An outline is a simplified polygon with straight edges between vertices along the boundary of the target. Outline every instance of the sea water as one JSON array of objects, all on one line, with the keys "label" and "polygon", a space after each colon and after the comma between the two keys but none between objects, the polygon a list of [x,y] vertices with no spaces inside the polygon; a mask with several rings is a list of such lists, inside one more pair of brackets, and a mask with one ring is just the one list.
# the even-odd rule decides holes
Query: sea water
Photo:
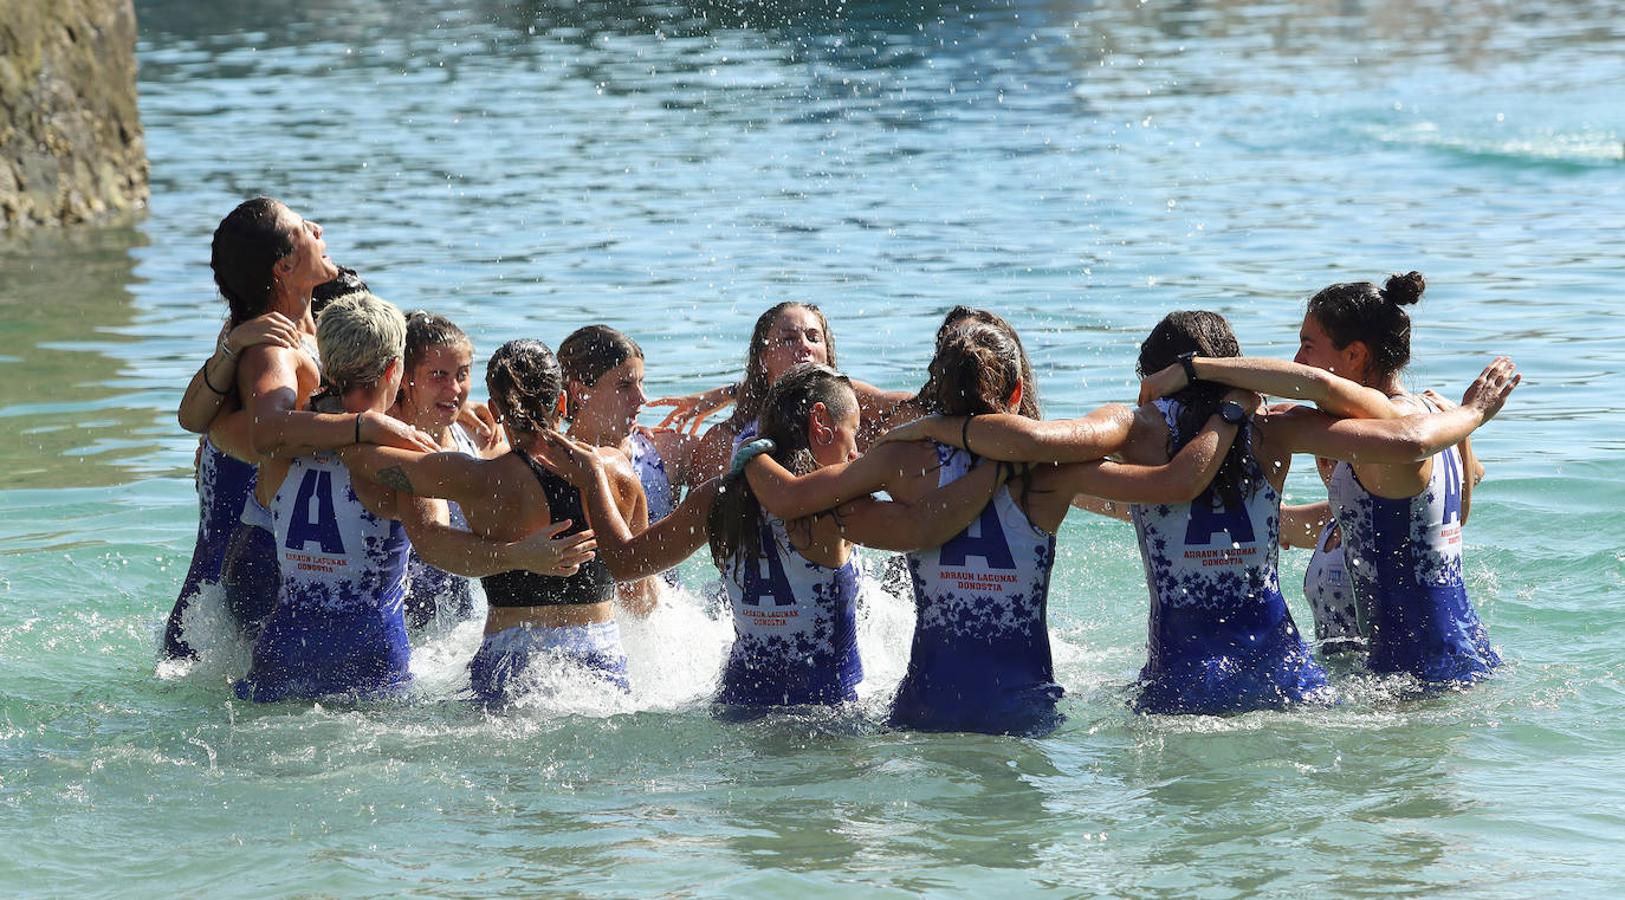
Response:
[{"label": "sea water", "polygon": [[[328,0],[248,6],[138,2],[141,111],[152,170],[151,208],[129,223],[0,237],[0,890],[7,894],[829,894],[846,891],[1180,895],[1417,893],[1441,889],[1477,896],[1620,892],[1625,831],[1625,542],[1623,383],[1625,36],[1613,2],[1460,3],[494,2]],[[431,633],[415,651],[416,688],[400,702],[249,705],[231,698],[244,650],[201,610],[202,662],[159,666],[156,637],[188,564],[196,520],[191,439],[173,421],[180,388],[210,348],[224,311],[207,271],[210,230],[236,202],[271,193],[326,227],[330,252],[398,306],[444,312],[472,334],[479,359],[512,336],[557,341],[582,323],[609,322],[644,345],[651,394],[689,392],[735,379],[754,317],[780,299],[815,301],[829,314],[841,366],[889,389],[918,386],[941,312],[959,302],[997,309],[1023,332],[1050,416],[1133,398],[1136,343],[1166,310],[1208,307],[1230,316],[1248,353],[1289,357],[1306,296],[1328,283],[1418,268],[1430,279],[1416,318],[1411,384],[1456,396],[1494,353],[1514,355],[1527,379],[1503,414],[1474,439],[1488,469],[1466,530],[1466,581],[1507,664],[1486,685],[1425,698],[1334,666],[1336,707],[1224,717],[1138,717],[1123,705],[1144,654],[1147,596],[1130,528],[1077,513],[1063,528],[1049,615],[1067,723],[1045,739],[891,732],[878,724],[907,657],[912,601],[865,582],[860,642],[869,676],[856,709],[721,724],[707,706],[732,630],[705,588],[712,571],[700,556],[651,619],[623,622],[635,688],[630,697],[584,690],[568,671],[542,670],[516,709],[492,716],[458,699],[477,625]],[[1283,553],[1283,583],[1300,626],[1310,619],[1297,587],[1307,554]],[[1298,463],[1288,499],[1322,496],[1307,461]]]}]

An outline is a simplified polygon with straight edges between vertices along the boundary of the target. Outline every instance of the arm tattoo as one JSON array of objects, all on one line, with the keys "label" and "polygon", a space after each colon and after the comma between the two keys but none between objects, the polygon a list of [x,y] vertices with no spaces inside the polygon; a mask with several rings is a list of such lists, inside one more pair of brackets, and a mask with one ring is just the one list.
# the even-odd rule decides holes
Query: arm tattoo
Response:
[{"label": "arm tattoo", "polygon": [[378,473],[377,480],[386,486],[399,491],[410,494],[415,493],[413,486],[405,473],[400,466],[391,466],[382,470]]}]

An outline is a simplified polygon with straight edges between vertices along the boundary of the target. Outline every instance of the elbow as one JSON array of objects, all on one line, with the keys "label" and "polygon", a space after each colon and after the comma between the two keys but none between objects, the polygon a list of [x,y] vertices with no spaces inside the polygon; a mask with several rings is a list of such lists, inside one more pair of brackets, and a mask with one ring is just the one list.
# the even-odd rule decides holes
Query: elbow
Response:
[{"label": "elbow", "polygon": [[177,422],[182,429],[189,433],[202,435],[208,431],[211,421],[200,421],[189,415],[185,409],[180,409],[177,414]]}]

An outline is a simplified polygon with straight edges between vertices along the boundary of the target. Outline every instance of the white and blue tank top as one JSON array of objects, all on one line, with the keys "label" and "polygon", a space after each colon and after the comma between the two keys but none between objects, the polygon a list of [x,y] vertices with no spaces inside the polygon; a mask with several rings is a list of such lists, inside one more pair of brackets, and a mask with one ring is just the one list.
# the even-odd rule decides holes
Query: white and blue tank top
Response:
[{"label": "white and blue tank top", "polygon": [[855,550],[842,566],[832,568],[809,560],[794,547],[783,521],[763,511],[758,519],[759,550],[750,560],[735,554],[723,574],[735,628],[735,639],[723,672],[717,703],[749,706],[835,704],[856,700],[855,686],[862,681],[863,671],[856,641],[856,607],[859,579],[858,555]]},{"label": "white and blue tank top", "polygon": [[[1366,617],[1361,609],[1347,571],[1339,529],[1334,516],[1322,529],[1305,570],[1304,595],[1314,618],[1316,640],[1323,652],[1333,653],[1364,649],[1366,642]],[[1330,546],[1334,537],[1338,539],[1337,546]]]},{"label": "white and blue tank top", "polygon": [[629,437],[630,461],[643,487],[647,502],[649,522],[653,523],[669,515],[675,505],[674,491],[664,461],[651,438],[642,432],[634,430]]},{"label": "white and blue tank top", "polygon": [[[893,703],[890,720],[894,726],[924,730],[1027,734],[1045,733],[1060,722],[1054,705],[1064,692],[1054,680],[1047,621],[1047,602],[1056,538],[1033,524],[1004,485],[970,525],[942,546],[906,554],[916,602],[916,623],[908,667]],[[940,470],[939,487],[966,476],[977,459],[963,450],[935,444]]]},{"label": "white and blue tank top", "polygon": [[[435,567],[423,560],[413,547],[408,557],[406,611],[409,626],[420,629],[438,618],[445,617],[455,620],[467,619],[473,612],[473,580]],[[459,423],[453,423],[449,428],[457,452],[473,458],[479,458],[479,447]],[[464,531],[470,530],[466,518],[456,501],[447,501],[450,527]]]},{"label": "white and blue tank top", "polygon": [[[1324,671],[1312,660],[1281,595],[1277,570],[1280,497],[1250,453],[1251,425],[1245,425],[1235,440],[1248,442],[1242,484],[1230,499],[1213,485],[1187,504],[1134,505],[1131,509],[1150,595],[1147,662],[1141,672],[1140,694],[1134,705],[1143,712],[1211,714],[1281,706],[1307,698],[1327,685]],[[1176,445],[1179,405],[1171,400],[1158,400],[1170,437],[1170,454]]]},{"label": "white and blue tank top", "polygon": [[331,694],[379,694],[405,684],[409,679],[409,646],[402,612],[409,544],[402,525],[369,511],[356,496],[348,469],[331,453],[323,452],[294,459],[270,506],[282,578],[278,604],[254,648],[252,668],[237,692],[255,701],[318,697]]},{"label": "white and blue tank top", "polygon": [[1370,620],[1369,668],[1376,672],[1406,672],[1427,683],[1475,681],[1486,676],[1500,661],[1487,638],[1487,632],[1468,596],[1462,576],[1462,520],[1463,465],[1460,455],[1454,446],[1434,455],[1428,484],[1412,498],[1384,499],[1367,491],[1349,463],[1338,463],[1328,488],[1342,534],[1344,552],[1353,587]]}]

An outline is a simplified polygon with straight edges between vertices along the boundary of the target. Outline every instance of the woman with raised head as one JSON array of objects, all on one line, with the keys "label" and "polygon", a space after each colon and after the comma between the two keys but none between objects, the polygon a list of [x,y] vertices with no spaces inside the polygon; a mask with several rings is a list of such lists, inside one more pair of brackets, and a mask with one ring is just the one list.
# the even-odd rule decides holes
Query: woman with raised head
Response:
[{"label": "woman with raised head", "polygon": [[[276,200],[258,196],[239,205],[218,225],[212,240],[211,267],[217,287],[229,306],[229,319],[215,353],[194,376],[182,401],[178,418],[186,430],[209,433],[199,456],[200,554],[193,554],[199,583],[219,577],[229,613],[251,638],[270,611],[277,593],[276,552],[270,541],[269,518],[253,491],[253,466],[264,456],[254,446],[255,417],[273,408],[290,412],[302,407],[319,376],[312,305],[315,294],[329,286],[351,287],[327,256],[320,225],[304,220]],[[165,653],[171,657],[193,655],[184,635],[184,614],[195,594],[184,588],[165,629]],[[399,423],[381,416],[368,423],[365,438],[419,447],[426,440]],[[331,442],[342,438],[329,421],[324,432],[310,421],[298,421],[292,431]]]},{"label": "woman with raised head", "polygon": [[[908,670],[893,702],[890,720],[896,726],[927,730],[1035,734],[1049,731],[1061,720],[1055,704],[1064,692],[1054,680],[1047,625],[1047,604],[1055,536],[1075,494],[1088,493],[1128,500],[1178,502],[1194,497],[1216,468],[1235,429],[1216,420],[1167,465],[1147,467],[1102,463],[1040,467],[1024,472],[996,491],[967,526],[942,544],[908,554],[918,613]],[[881,443],[852,464],[796,477],[767,458],[752,460],[745,471],[764,507],[780,516],[801,515],[879,488],[904,501],[962,478],[980,457],[944,442],[889,441]],[[933,411],[967,424],[971,417],[1022,410],[1027,383],[1019,345],[1008,327],[972,320],[953,328],[942,340],[931,363],[926,400]]]},{"label": "woman with raised head", "polygon": [[[634,536],[612,503],[613,493],[598,457],[583,443],[560,443],[556,464],[586,488],[589,511],[610,569],[620,578],[638,577],[675,564],[709,540],[713,562],[722,574],[734,620],[735,637],[715,700],[720,706],[755,709],[786,705],[834,705],[854,700],[863,672],[856,642],[856,606],[859,579],[854,542],[895,551],[936,545],[963,528],[985,503],[1000,474],[991,466],[940,491],[924,493],[909,504],[860,497],[825,515],[781,519],[763,508],[738,468],[693,490],[667,517]],[[759,436],[749,445],[799,474],[844,464],[855,456],[860,404],[848,378],[825,365],[808,362],[793,366],[769,387],[759,406]]]},{"label": "woman with raised head", "polygon": [[[1476,473],[1464,465],[1465,433],[1452,442],[1424,447],[1426,452],[1399,459],[1319,454],[1342,459],[1331,475],[1329,489],[1357,606],[1369,620],[1370,641],[1369,668],[1378,673],[1408,673],[1425,683],[1464,683],[1484,678],[1500,661],[1467,594],[1462,577],[1461,532],[1464,502]],[[1197,377],[1318,404],[1323,412],[1300,406],[1270,417],[1298,430],[1324,424],[1327,414],[1370,419],[1414,418],[1439,406],[1406,391],[1400,378],[1411,357],[1411,320],[1405,308],[1420,300],[1426,284],[1419,272],[1391,276],[1381,288],[1370,282],[1332,284],[1311,297],[1300,331],[1300,345],[1294,363],[1255,358],[1212,360],[1196,355],[1149,378],[1141,394],[1161,395]],[[1492,416],[1518,379],[1509,362],[1499,361],[1479,379],[1495,380],[1494,390],[1464,400],[1462,406],[1436,413],[1436,417]]]}]

